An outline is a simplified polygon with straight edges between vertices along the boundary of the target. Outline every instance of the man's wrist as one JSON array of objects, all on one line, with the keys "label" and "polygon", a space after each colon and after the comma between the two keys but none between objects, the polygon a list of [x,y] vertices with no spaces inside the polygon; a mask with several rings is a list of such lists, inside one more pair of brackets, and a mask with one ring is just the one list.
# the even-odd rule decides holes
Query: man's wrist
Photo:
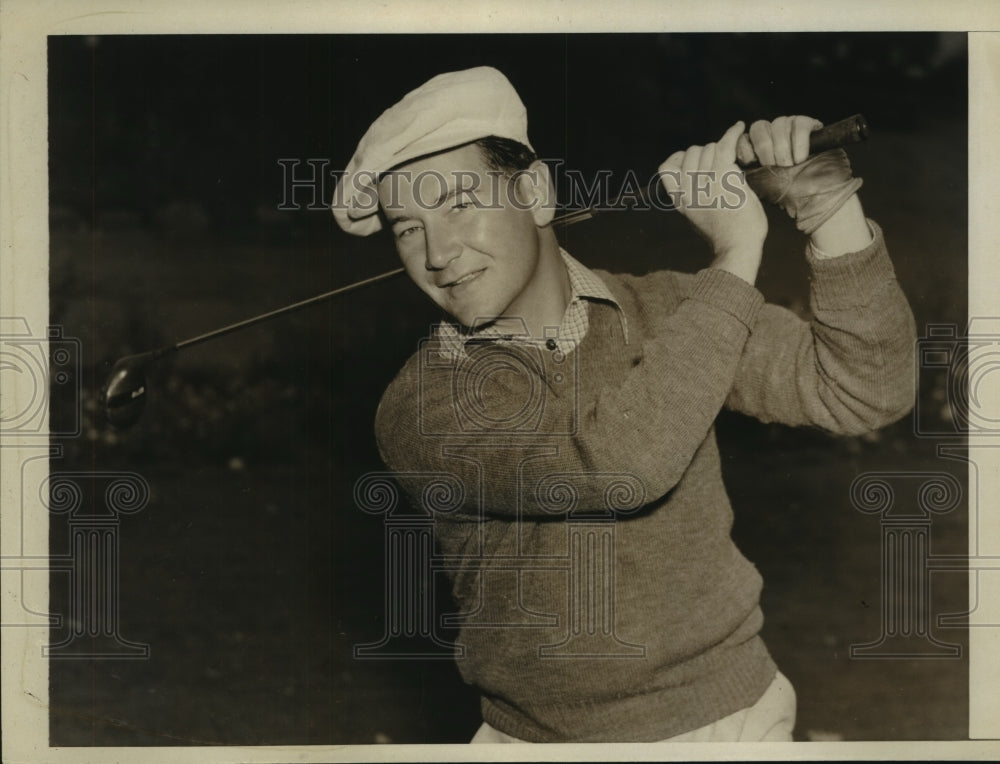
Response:
[{"label": "man's wrist", "polygon": [[710,267],[726,271],[737,276],[752,285],[754,285],[762,259],[762,246],[751,247],[729,249],[722,251],[717,251],[714,259]]},{"label": "man's wrist", "polygon": [[867,222],[857,194],[851,196],[837,212],[812,233],[810,240],[810,246],[814,255],[820,259],[828,259],[864,249],[873,241],[874,235]]}]

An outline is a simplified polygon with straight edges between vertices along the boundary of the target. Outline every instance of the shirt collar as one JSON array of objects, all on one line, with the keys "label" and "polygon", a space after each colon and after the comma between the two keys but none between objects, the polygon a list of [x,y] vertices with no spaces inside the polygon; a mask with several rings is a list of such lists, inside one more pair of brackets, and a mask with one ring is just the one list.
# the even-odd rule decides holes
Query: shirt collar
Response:
[{"label": "shirt collar", "polygon": [[[627,318],[623,309],[608,287],[596,274],[560,247],[560,253],[567,270],[571,291],[570,298],[560,327],[546,328],[544,341],[555,341],[557,348],[565,352],[574,349],[583,339],[589,326],[587,303],[591,301],[604,302],[614,306],[618,315],[626,344],[628,344],[628,331]],[[473,340],[482,340],[520,342],[539,342],[543,341],[520,334],[503,332],[490,325],[477,329],[470,330],[449,318],[437,325],[433,334],[442,344],[444,350],[457,357],[464,355],[466,342]]]},{"label": "shirt collar", "polygon": [[602,300],[613,304],[620,313],[623,321],[625,317],[620,305],[604,282],[592,271],[583,265],[564,250],[560,248],[561,255],[566,265],[571,284],[571,300],[582,298],[594,300]]}]

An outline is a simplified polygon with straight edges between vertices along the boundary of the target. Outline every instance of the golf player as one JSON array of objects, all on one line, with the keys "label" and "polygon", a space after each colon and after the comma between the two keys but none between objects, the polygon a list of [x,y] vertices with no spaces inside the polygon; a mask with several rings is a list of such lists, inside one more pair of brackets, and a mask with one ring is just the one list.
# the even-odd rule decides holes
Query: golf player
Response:
[{"label": "golf player", "polygon": [[[483,724],[472,742],[791,741],[796,695],[761,641],[760,575],[731,541],[732,510],[723,484],[713,423],[723,406],[771,422],[857,435],[887,425],[911,410],[915,328],[910,308],[896,281],[881,229],[863,215],[856,179],[842,149],[808,157],[808,136],[820,123],[801,116],[730,127],[718,141],[671,154],[659,168],[661,198],[669,198],[709,244],[711,261],[694,275],[663,270],[639,276],[589,270],[560,247],[553,225],[555,189],[550,173],[528,142],[526,110],[510,82],[496,69],[483,67],[436,76],[384,112],[363,136],[337,187],[332,211],[343,230],[364,236],[382,230],[391,236],[409,278],[447,314],[384,392],[374,426],[380,453],[414,503],[434,514],[436,543],[449,568],[459,615],[460,672],[480,693]],[[810,321],[765,301],[754,285],[768,228],[760,199],[779,204],[809,238],[805,253],[811,273]],[[424,487],[429,474],[451,475],[460,483],[460,505],[443,511]],[[738,154],[761,164],[749,184],[736,165]]]}]

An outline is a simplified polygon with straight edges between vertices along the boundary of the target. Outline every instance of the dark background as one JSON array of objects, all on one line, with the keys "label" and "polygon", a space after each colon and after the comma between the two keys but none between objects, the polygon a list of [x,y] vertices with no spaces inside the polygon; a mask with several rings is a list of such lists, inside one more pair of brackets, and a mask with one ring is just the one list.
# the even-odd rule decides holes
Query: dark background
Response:
[{"label": "dark background", "polygon": [[[371,425],[380,393],[437,316],[420,292],[401,278],[166,358],[150,370],[148,408],[134,429],[118,433],[106,423],[97,405],[99,390],[114,359],[170,343],[397,266],[389,241],[348,237],[301,187],[290,200],[281,160],[328,160],[327,170],[343,169],[363,131],[380,112],[435,73],[485,64],[504,70],[528,106],[530,139],[540,154],[589,176],[601,169],[648,178],[671,151],[718,138],[732,122],[803,112],[829,122],[861,111],[872,125],[872,139],[850,150],[867,213],[881,224],[922,333],[928,323],[966,324],[966,40],[964,34],[842,34],[49,37],[50,322],[81,341],[80,398],[53,390],[52,421],[82,412],[80,436],[61,439],[52,470],[138,471],[152,487],[149,505],[120,525],[120,629],[122,638],[151,645],[150,659],[51,662],[51,744],[56,745],[290,744],[467,741],[479,724],[477,701],[450,661],[356,661],[352,647],[383,636],[384,524],[353,504],[353,483],[379,465]],[[724,413],[718,427],[740,547],[764,574],[765,641],[800,695],[796,739],[955,739],[967,737],[967,660],[850,660],[849,645],[877,639],[880,629],[880,522],[851,508],[849,486],[863,472],[939,470],[967,480],[964,465],[936,458],[937,439],[916,438],[909,419],[865,439],[847,439],[757,423]],[[708,262],[706,249],[677,214],[635,211],[606,213],[566,230],[560,241],[588,266],[640,273],[663,267],[694,271]],[[780,212],[770,215],[771,231],[758,284],[767,298],[805,312],[808,292],[801,237]],[[920,378],[917,408],[937,429],[951,428],[946,378]],[[965,553],[965,506],[934,519],[933,553]],[[933,614],[963,612],[968,600],[963,573],[933,576]],[[52,611],[67,613],[67,575],[52,574]],[[65,550],[68,526],[53,518],[52,551]],[[965,631],[935,627],[936,638],[965,646]],[[65,637],[68,619],[53,631],[53,642]]]}]

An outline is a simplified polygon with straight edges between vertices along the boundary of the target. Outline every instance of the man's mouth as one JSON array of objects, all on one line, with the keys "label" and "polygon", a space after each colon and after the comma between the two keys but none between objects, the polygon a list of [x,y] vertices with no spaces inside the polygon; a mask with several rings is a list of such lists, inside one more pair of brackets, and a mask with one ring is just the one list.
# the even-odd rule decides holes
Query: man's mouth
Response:
[{"label": "man's mouth", "polygon": [[442,288],[446,289],[463,285],[468,283],[480,276],[485,271],[485,267],[468,273],[448,283],[444,284]]}]

